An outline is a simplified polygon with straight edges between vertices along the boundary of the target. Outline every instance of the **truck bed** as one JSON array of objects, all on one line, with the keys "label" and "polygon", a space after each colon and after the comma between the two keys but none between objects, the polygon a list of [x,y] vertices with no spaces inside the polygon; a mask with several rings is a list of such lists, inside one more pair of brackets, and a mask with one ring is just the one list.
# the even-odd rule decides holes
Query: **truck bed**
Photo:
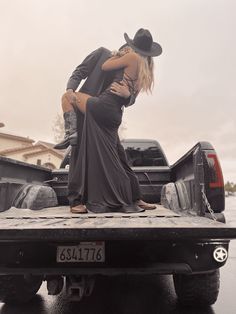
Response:
[{"label": "truck bed", "polygon": [[207,218],[192,215],[185,213],[177,213],[165,208],[161,205],[157,205],[157,209],[135,214],[111,213],[96,214],[92,213],[77,215],[79,214],[71,214],[67,206],[48,208],[35,211],[28,209],[18,209],[13,207],[4,212],[0,213],[0,237],[1,241],[8,240],[31,241],[57,241],[62,242],[80,240],[78,241],[105,240],[137,240],[141,239],[160,240],[183,240],[187,241],[193,239],[231,239],[236,238],[236,228],[223,223],[217,222]]}]

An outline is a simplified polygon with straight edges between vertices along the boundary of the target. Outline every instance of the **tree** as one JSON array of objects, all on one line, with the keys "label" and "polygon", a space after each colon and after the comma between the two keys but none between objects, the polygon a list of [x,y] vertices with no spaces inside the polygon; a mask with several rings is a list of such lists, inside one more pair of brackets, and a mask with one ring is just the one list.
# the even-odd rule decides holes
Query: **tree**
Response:
[{"label": "tree", "polygon": [[233,193],[236,193],[236,184],[234,184],[233,187]]},{"label": "tree", "polygon": [[65,131],[64,126],[64,120],[62,115],[58,113],[57,114],[54,120],[52,129],[54,133],[54,139],[56,143],[58,143],[63,140]]},{"label": "tree", "polygon": [[[56,143],[58,143],[63,140],[64,136],[64,131],[65,133],[64,126],[64,120],[62,115],[58,113],[57,114],[54,120],[52,129],[54,134],[54,139]],[[123,122],[119,128],[119,133],[120,139],[124,139],[125,137],[125,132],[127,129],[125,122]]]},{"label": "tree", "polygon": [[236,184],[235,184],[232,182],[227,181],[227,183],[225,185],[225,190],[229,196],[230,195],[232,195],[235,191],[236,193]]}]

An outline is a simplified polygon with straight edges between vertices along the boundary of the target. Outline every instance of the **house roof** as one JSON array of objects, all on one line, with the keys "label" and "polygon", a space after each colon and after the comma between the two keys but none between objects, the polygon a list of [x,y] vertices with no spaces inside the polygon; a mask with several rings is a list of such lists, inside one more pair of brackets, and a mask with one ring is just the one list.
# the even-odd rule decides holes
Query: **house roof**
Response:
[{"label": "house roof", "polygon": [[16,147],[3,150],[0,151],[0,155],[5,155],[14,153],[18,152],[22,152],[32,150],[39,149],[39,151],[45,148],[44,147],[43,145],[29,145],[31,146],[20,147]]},{"label": "house roof", "polygon": [[45,142],[43,141],[39,141],[35,143],[34,140],[24,137],[3,133],[0,132],[0,138],[6,138],[11,139],[18,140],[21,142],[25,142],[29,145],[22,147],[23,146],[18,146],[11,148],[0,150],[0,155],[2,156],[6,156],[17,153],[22,153],[25,157],[32,156],[40,155],[43,153],[51,153],[55,156],[60,157],[58,158],[63,158],[65,150],[55,150],[54,147],[54,143]]},{"label": "house roof", "polygon": [[0,132],[0,138],[5,138],[15,140],[22,142],[30,143],[30,144],[34,143],[34,140],[33,140],[28,137],[24,137],[11,134],[7,133],[4,133]]},{"label": "house roof", "polygon": [[40,144],[45,146],[48,147],[53,148],[55,145],[55,143],[53,143],[42,141],[41,140],[37,142],[36,141],[36,145],[40,145]]},{"label": "house roof", "polygon": [[52,148],[42,144],[37,144],[33,145],[25,147],[17,147],[4,150],[0,151],[0,155],[5,156],[7,156],[16,153],[24,153],[24,156],[35,155],[47,152],[50,152],[55,155],[61,158],[64,156],[64,151],[58,151]]},{"label": "house roof", "polygon": [[35,144],[38,145],[42,145],[47,148],[51,149],[55,152],[59,154],[60,156],[64,156],[64,154],[66,151],[66,149],[60,150],[54,149],[55,143],[52,143],[43,141],[39,141]]},{"label": "house roof", "polygon": [[31,157],[41,155],[47,153],[49,153],[55,156],[56,156],[61,159],[63,156],[62,154],[53,149],[48,148],[47,150],[46,148],[40,151],[35,151],[24,154],[23,156],[27,158],[27,157]]}]

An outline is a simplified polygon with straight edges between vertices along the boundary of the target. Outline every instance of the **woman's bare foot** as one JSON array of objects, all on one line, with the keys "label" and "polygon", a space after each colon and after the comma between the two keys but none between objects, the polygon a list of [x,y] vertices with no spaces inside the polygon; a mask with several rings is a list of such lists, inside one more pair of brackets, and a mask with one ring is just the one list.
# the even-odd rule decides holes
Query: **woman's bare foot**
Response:
[{"label": "woman's bare foot", "polygon": [[136,203],[136,205],[137,205],[142,208],[146,210],[151,210],[156,209],[156,205],[154,204],[147,203],[142,200],[138,200]]},{"label": "woman's bare foot", "polygon": [[70,208],[71,213],[80,214],[86,213],[88,212],[87,209],[85,205],[80,204],[80,205],[75,206]]}]

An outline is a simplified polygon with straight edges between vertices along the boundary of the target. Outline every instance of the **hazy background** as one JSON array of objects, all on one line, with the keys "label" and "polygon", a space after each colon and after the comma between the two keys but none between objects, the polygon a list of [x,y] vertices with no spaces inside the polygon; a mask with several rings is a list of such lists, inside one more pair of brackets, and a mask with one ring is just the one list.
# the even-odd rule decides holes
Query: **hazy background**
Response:
[{"label": "hazy background", "polygon": [[225,180],[236,181],[236,98],[235,85],[236,63],[236,0],[147,0],[143,1],[73,0],[0,0],[0,122],[4,122],[6,126],[0,132],[9,132],[39,140],[54,141],[52,126],[56,115],[60,110],[60,98],[65,89],[67,81],[71,73],[87,54],[102,45],[112,50],[124,44],[123,33],[127,32],[131,38],[140,27],[149,28],[154,37],[163,47],[163,54],[155,60],[155,72],[156,84],[152,95],[141,95],[135,105],[126,110],[124,118],[126,129],[125,138],[150,138],[157,139],[163,147],[170,162],[174,162],[200,140],[210,141],[218,152],[223,168]]}]

